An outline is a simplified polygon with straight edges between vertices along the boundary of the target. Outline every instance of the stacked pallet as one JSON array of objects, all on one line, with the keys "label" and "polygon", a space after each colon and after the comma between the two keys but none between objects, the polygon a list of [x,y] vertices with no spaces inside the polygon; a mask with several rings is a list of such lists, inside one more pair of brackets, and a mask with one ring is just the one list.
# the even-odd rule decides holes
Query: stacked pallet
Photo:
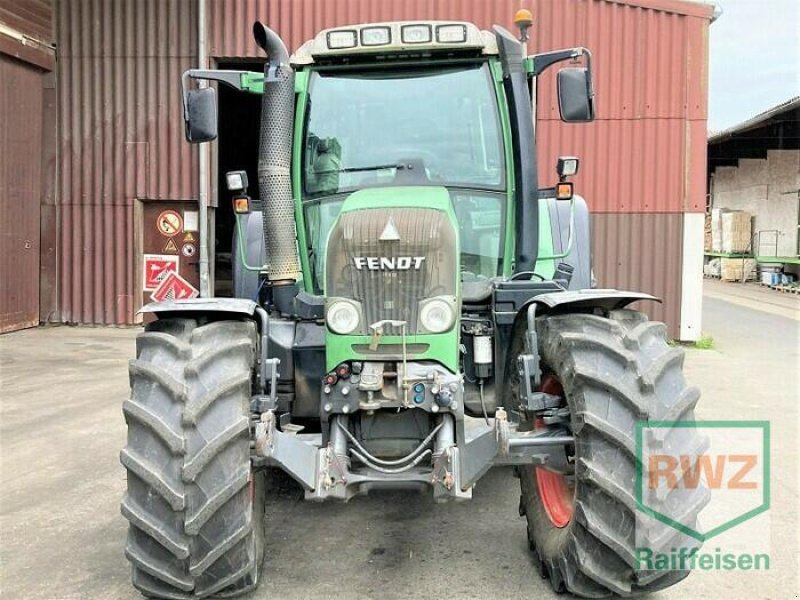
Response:
[{"label": "stacked pallet", "polygon": [[721,217],[722,231],[721,233],[722,253],[744,253],[750,251],[751,231],[751,214],[743,211],[729,211],[723,213]]},{"label": "stacked pallet", "polygon": [[756,279],[756,263],[755,259],[745,258],[723,258],[721,261],[720,278],[724,281],[747,281]]},{"label": "stacked pallet", "polygon": [[722,252],[722,216],[728,209],[714,208],[711,212],[711,250],[714,252]]},{"label": "stacked pallet", "polygon": [[[744,211],[716,208],[711,211],[710,223],[711,237],[710,248],[712,252],[730,253],[745,253],[750,251],[752,215]],[[706,231],[706,246],[708,243],[708,231]]]},{"label": "stacked pallet", "polygon": [[712,222],[712,218],[710,214],[706,214],[704,221],[704,251],[708,252],[713,250]]}]

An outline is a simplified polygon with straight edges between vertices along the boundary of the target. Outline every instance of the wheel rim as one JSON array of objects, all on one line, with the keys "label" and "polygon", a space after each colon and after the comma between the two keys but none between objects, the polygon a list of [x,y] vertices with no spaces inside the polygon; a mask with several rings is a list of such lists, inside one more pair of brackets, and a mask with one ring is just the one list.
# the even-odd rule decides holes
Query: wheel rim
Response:
[{"label": "wheel rim", "polygon": [[[553,526],[563,528],[571,521],[574,511],[574,486],[570,484],[565,476],[537,466],[535,470],[538,492],[544,508]],[[539,391],[564,397],[563,386],[555,376],[549,374],[544,376]],[[541,428],[545,425],[537,419],[536,428]]]}]

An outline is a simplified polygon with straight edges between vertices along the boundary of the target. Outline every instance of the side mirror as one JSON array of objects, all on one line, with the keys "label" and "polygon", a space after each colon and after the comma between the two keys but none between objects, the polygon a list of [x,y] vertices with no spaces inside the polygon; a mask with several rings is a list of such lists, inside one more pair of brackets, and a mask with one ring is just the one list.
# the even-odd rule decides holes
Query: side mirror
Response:
[{"label": "side mirror", "polygon": [[560,70],[557,75],[557,89],[559,108],[561,120],[565,122],[588,122],[594,120],[594,105],[590,69],[582,68],[565,68]]},{"label": "side mirror", "polygon": [[210,87],[187,90],[185,97],[185,137],[191,143],[200,143],[217,139],[217,117],[216,94],[214,89]]}]

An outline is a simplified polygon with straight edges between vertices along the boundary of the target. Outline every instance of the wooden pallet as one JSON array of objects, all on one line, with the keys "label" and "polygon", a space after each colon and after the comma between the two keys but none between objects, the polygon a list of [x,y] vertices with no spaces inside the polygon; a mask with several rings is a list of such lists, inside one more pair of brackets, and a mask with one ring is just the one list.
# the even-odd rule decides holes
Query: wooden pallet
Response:
[{"label": "wooden pallet", "polygon": [[766,287],[782,293],[789,293],[796,294],[800,295],[800,287],[797,283],[791,284],[771,284],[761,283],[761,287]]},{"label": "wooden pallet", "polygon": [[775,289],[783,293],[800,294],[800,286],[796,285],[797,284],[793,285],[780,285],[774,286]]}]

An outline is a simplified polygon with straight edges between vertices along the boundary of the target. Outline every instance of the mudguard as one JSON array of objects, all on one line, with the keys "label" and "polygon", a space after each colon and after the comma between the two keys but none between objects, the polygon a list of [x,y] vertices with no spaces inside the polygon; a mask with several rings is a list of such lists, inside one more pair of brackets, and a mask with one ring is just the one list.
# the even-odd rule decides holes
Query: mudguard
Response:
[{"label": "mudguard", "polygon": [[528,307],[530,317],[530,306],[535,305],[547,312],[568,312],[574,309],[599,308],[610,311],[620,309],[634,302],[642,300],[654,301],[661,303],[661,299],[646,293],[611,289],[582,289],[581,290],[547,293],[540,294],[533,297]]},{"label": "mudguard", "polygon": [[534,296],[526,306],[527,328],[525,335],[525,352],[519,355],[517,364],[520,374],[520,387],[519,394],[524,406],[534,409],[543,409],[543,395],[535,391],[539,388],[541,381],[540,355],[536,329],[536,313],[559,314],[595,308],[600,308],[607,311],[618,310],[636,301],[645,300],[661,302],[659,298],[645,293],[610,289],[582,289],[584,290],[545,293]]},{"label": "mudguard", "polygon": [[202,313],[206,312],[227,313],[254,316],[257,306],[256,302],[239,298],[198,298],[147,303],[138,312],[159,314],[164,313]]}]

